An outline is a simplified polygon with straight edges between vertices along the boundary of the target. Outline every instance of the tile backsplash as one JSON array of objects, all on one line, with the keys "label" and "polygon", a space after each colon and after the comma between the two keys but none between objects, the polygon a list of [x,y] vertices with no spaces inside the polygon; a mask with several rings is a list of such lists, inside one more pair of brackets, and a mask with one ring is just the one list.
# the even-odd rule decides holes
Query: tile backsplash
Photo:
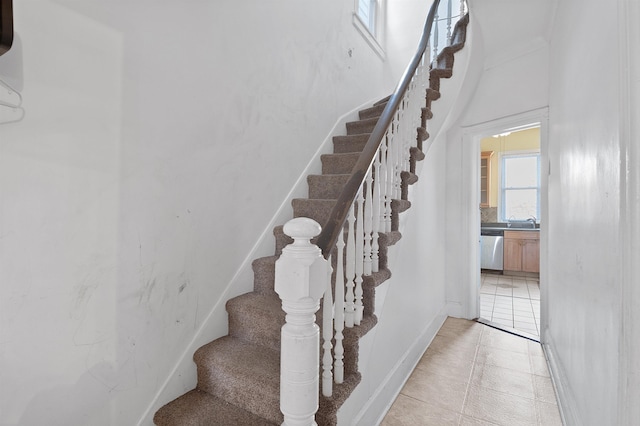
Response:
[{"label": "tile backsplash", "polygon": [[489,222],[498,222],[497,217],[497,207],[484,207],[480,209],[481,211],[481,221],[482,223]]}]

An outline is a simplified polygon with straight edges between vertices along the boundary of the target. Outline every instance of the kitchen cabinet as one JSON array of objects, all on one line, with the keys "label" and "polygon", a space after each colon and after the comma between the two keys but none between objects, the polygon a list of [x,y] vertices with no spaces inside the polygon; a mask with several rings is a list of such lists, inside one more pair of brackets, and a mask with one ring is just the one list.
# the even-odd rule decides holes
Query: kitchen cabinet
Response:
[{"label": "kitchen cabinet", "polygon": [[484,151],[481,153],[480,170],[480,207],[490,207],[491,166],[491,158],[494,152],[492,151]]},{"label": "kitchen cabinet", "polygon": [[504,231],[504,271],[539,273],[540,253],[539,231]]}]

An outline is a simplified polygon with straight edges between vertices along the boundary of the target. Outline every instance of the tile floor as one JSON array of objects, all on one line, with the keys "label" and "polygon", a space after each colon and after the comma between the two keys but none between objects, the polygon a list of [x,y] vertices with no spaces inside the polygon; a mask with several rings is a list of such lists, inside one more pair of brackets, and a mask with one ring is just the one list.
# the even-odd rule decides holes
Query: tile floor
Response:
[{"label": "tile floor", "polygon": [[540,291],[538,278],[505,276],[501,275],[482,273],[481,278],[480,300],[481,308],[481,317],[497,325],[514,329],[531,335],[535,338],[539,338],[540,312]]},{"label": "tile floor", "polygon": [[448,318],[421,359],[381,424],[383,426],[441,426],[454,425],[459,426],[524,425],[551,426],[562,425],[554,389],[551,381],[542,349],[539,343],[495,329],[473,321]]}]

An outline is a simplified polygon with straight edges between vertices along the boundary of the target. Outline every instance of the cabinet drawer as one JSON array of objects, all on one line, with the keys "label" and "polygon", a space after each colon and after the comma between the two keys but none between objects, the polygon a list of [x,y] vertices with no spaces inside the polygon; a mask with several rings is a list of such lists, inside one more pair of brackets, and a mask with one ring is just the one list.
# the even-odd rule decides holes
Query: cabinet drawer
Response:
[{"label": "cabinet drawer", "polygon": [[504,238],[507,239],[525,239],[538,240],[539,238],[539,231],[504,231]]}]

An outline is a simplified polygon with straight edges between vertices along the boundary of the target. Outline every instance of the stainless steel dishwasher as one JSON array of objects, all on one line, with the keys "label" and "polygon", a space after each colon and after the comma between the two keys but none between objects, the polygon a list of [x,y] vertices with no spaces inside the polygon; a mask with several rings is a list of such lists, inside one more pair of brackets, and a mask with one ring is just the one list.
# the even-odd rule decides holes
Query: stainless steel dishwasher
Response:
[{"label": "stainless steel dishwasher", "polygon": [[503,269],[503,257],[504,231],[501,229],[491,229],[481,228],[481,269],[495,270],[502,271]]}]

